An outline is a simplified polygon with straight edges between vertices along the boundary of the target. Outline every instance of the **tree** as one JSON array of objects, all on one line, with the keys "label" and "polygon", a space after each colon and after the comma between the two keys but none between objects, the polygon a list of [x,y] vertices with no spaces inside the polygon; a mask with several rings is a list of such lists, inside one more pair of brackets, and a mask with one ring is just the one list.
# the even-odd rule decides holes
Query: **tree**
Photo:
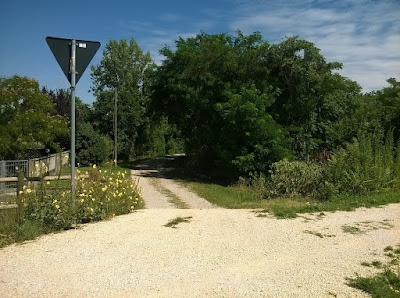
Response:
[{"label": "tree", "polygon": [[128,43],[125,39],[118,42],[114,40],[109,41],[103,53],[103,57],[99,65],[92,67],[92,78],[94,85],[93,89],[97,99],[93,105],[95,119],[100,119],[95,124],[102,133],[115,137],[113,130],[113,115],[109,112],[113,110],[114,94],[114,90],[118,90],[118,150],[124,159],[135,155],[135,143],[144,122],[144,116],[150,93],[150,88],[152,75],[155,65],[152,61],[149,53],[144,53],[133,38]]},{"label": "tree", "polygon": [[153,101],[158,104],[160,110],[167,114],[169,120],[177,125],[186,140],[186,152],[194,163],[205,168],[218,168],[227,176],[233,177],[253,171],[266,171],[271,163],[289,155],[286,149],[284,128],[276,123],[270,112],[270,107],[277,96],[266,79],[269,70],[265,66],[264,55],[269,46],[258,33],[246,36],[239,31],[235,37],[225,34],[210,35],[203,32],[195,37],[184,39],[180,38],[176,43],[176,52],[167,47],[160,51],[166,58],[158,71]]},{"label": "tree", "polygon": [[110,158],[112,150],[112,143],[110,139],[105,136],[101,135],[93,129],[93,126],[89,123],[78,123],[77,128],[76,145],[77,157],[76,155],[77,162],[84,166],[88,166],[94,164],[101,164],[105,161]]},{"label": "tree", "polygon": [[307,158],[316,154],[325,149],[332,150],[338,142],[330,137],[336,122],[340,121],[344,115],[353,113],[355,109],[355,99],[360,93],[361,88],[358,84],[334,72],[342,67],[341,63],[335,62],[327,62],[321,54],[319,49],[311,42],[299,39],[295,36],[286,39],[280,43],[272,46],[266,51],[265,60],[265,66],[270,70],[268,80],[274,88],[280,91],[272,107],[272,112],[277,122],[287,128],[291,138],[292,148],[299,158]]},{"label": "tree", "polygon": [[54,106],[49,97],[41,92],[37,81],[26,77],[21,77],[16,75],[8,78],[0,78],[0,158],[5,159],[13,159],[27,157],[27,150],[31,149],[52,148],[56,150],[60,147],[55,141],[57,137],[64,136],[68,134],[66,119],[59,115],[55,115]]}]

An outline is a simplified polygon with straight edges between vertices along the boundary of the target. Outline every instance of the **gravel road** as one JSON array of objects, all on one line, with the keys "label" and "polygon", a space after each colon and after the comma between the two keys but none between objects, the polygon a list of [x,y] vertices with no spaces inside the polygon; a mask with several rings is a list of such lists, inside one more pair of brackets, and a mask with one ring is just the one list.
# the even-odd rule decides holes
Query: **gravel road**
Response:
[{"label": "gravel road", "polygon": [[188,208],[199,209],[217,208],[217,207],[175,182],[171,179],[166,178],[166,174],[169,170],[168,166],[174,161],[174,156],[168,156],[164,157],[160,157],[144,161],[138,164],[132,171],[132,179],[139,179],[139,186],[142,190],[142,196],[145,202],[146,208],[152,209],[179,208],[171,202],[171,198],[167,194],[172,194]]},{"label": "gravel road", "polygon": [[[361,266],[360,262],[382,259],[384,247],[400,243],[400,204],[382,208],[362,209],[352,212],[327,213],[322,219],[308,214],[306,219],[279,220],[272,218],[261,218],[249,210],[200,209],[155,209],[141,210],[131,214],[117,217],[109,221],[84,225],[78,229],[41,237],[37,240],[20,245],[13,245],[0,249],[0,297],[92,297],[266,297],[365,297],[363,293],[347,286],[345,277],[355,277],[355,272],[366,274],[374,269]],[[342,232],[342,225],[357,225],[363,222],[367,233],[355,235]],[[189,223],[180,223],[175,229],[163,226],[170,220],[179,217],[193,217]],[[328,236],[321,238],[304,231],[319,232]]]},{"label": "gravel road", "polygon": [[[372,274],[377,269],[361,266],[362,261],[384,260],[383,250],[386,246],[400,244],[400,204],[392,204],[382,208],[358,209],[352,212],[326,213],[322,216],[307,214],[292,220],[279,220],[272,217],[259,217],[253,210],[231,210],[216,208],[170,180],[160,176],[159,169],[149,162],[135,169],[131,175],[139,177],[147,208],[103,222],[82,225],[77,229],[43,236],[36,240],[0,249],[0,297],[335,297],[366,297],[364,293],[346,285],[346,277],[355,277],[355,273]],[[193,209],[178,209],[160,189],[168,189]],[[164,227],[166,223],[178,217],[188,217],[190,221],[178,224],[176,228]],[[357,227],[361,233],[357,234],[346,233],[342,227]],[[162,165],[163,161],[157,160],[156,165]]]}]

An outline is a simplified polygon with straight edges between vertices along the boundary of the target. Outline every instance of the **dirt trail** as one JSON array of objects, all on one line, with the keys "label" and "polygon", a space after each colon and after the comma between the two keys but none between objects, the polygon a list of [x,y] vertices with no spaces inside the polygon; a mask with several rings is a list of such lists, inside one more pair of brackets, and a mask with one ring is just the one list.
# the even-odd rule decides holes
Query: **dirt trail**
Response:
[{"label": "dirt trail", "polygon": [[200,197],[183,186],[166,177],[166,174],[174,160],[175,156],[168,156],[166,157],[160,157],[144,161],[141,163],[135,166],[131,173],[133,179],[139,179],[139,186],[142,190],[142,195],[147,209],[171,209],[175,208],[198,209],[205,209],[218,208]]}]

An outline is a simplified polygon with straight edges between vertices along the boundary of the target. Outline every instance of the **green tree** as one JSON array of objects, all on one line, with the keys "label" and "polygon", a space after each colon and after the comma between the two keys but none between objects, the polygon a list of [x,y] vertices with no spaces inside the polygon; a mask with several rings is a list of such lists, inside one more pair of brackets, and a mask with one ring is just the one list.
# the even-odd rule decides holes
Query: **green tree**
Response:
[{"label": "green tree", "polygon": [[[70,128],[71,104],[71,95],[70,90],[66,89],[59,89],[54,91],[52,90],[47,90],[44,86],[42,89],[42,93],[47,94],[50,98],[53,103],[55,108],[54,115],[59,115],[65,117],[68,121],[68,125]],[[83,103],[79,97],[75,97],[75,102],[77,133],[79,133],[79,124],[81,124],[92,121],[92,112],[88,104]],[[59,143],[61,148],[69,150],[71,145],[70,138],[70,133],[69,135],[61,136],[56,138],[56,142]]]},{"label": "green tree", "polygon": [[133,38],[128,42],[125,40],[118,41],[110,40],[103,51],[103,57],[99,65],[92,67],[92,78],[94,85],[93,91],[97,98],[93,105],[95,124],[102,133],[114,137],[113,124],[114,96],[114,89],[118,90],[118,152],[120,152],[123,158],[127,159],[135,155],[136,147],[136,141],[145,121],[145,113],[149,98],[151,87],[152,75],[155,65],[152,61],[149,53],[144,53]]},{"label": "green tree", "polygon": [[341,121],[344,116],[354,113],[356,106],[355,101],[361,89],[358,84],[334,72],[342,67],[341,63],[335,62],[327,62],[316,46],[309,41],[301,40],[296,37],[290,37],[278,44],[272,45],[265,54],[266,66],[269,70],[268,80],[275,89],[280,91],[272,107],[272,112],[277,122],[287,128],[291,138],[292,148],[299,158],[310,158],[324,149],[331,150],[340,143],[334,136],[339,137],[331,134],[336,131],[337,122]]},{"label": "green tree", "polygon": [[93,129],[93,126],[89,123],[78,123],[77,127],[76,144],[76,150],[77,152],[76,159],[78,163],[83,166],[88,166],[94,164],[101,164],[105,161],[110,159],[112,150],[112,143],[110,139],[105,136],[101,135]]},{"label": "green tree", "polygon": [[57,137],[67,135],[68,131],[66,119],[59,115],[55,115],[54,110],[54,106],[49,97],[41,92],[38,82],[33,79],[16,75],[8,78],[6,77],[0,78],[0,158],[7,159],[23,158],[27,156],[27,150],[46,148],[51,148],[58,150],[59,146],[55,141]]},{"label": "green tree", "polygon": [[269,164],[289,154],[285,147],[285,130],[275,122],[270,112],[270,108],[276,96],[267,80],[268,70],[265,66],[264,55],[269,46],[258,33],[246,36],[239,32],[234,36],[223,34],[210,35],[203,32],[195,37],[184,39],[180,38],[176,43],[176,52],[167,47],[160,51],[166,57],[157,74],[154,97],[159,109],[168,115],[168,119],[177,125],[186,141],[186,152],[195,164],[208,168],[220,168],[225,175],[233,177],[251,171],[266,171]]}]

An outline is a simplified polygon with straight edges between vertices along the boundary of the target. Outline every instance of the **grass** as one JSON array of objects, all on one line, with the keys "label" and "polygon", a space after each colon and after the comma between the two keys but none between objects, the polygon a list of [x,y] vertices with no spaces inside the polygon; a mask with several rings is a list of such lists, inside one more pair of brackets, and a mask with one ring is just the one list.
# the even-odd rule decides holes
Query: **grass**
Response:
[{"label": "grass", "polygon": [[383,270],[373,276],[366,277],[362,277],[358,275],[354,278],[348,278],[348,285],[355,288],[360,289],[369,294],[373,297],[400,297],[400,267],[399,263],[400,253],[400,248],[395,250],[390,245],[384,249],[385,252],[389,251],[398,252],[393,254],[390,260],[386,265],[379,261],[372,261],[371,263],[365,262],[361,263],[361,265],[370,267],[373,266],[378,269]]},{"label": "grass", "polygon": [[285,198],[261,199],[256,190],[250,187],[234,186],[225,186],[217,184],[204,182],[179,180],[179,182],[210,202],[218,206],[231,209],[263,209],[263,212],[268,212],[273,214],[278,218],[284,219],[297,217],[299,213],[311,213],[332,212],[341,210],[344,211],[351,211],[360,207],[375,207],[389,204],[390,203],[400,203],[400,190],[395,190],[377,193],[373,193],[361,196],[349,195],[337,196],[328,201],[319,201],[308,198]]},{"label": "grass", "polygon": [[356,234],[364,234],[368,232],[369,231],[380,229],[390,229],[394,227],[395,226],[388,222],[388,220],[384,220],[384,221],[375,222],[371,221],[366,221],[354,223],[354,225],[343,225],[341,230],[345,233]]},{"label": "grass", "polygon": [[190,216],[188,217],[176,217],[176,218],[171,220],[166,224],[163,226],[167,227],[176,228],[176,226],[180,223],[188,223],[193,218]]}]

